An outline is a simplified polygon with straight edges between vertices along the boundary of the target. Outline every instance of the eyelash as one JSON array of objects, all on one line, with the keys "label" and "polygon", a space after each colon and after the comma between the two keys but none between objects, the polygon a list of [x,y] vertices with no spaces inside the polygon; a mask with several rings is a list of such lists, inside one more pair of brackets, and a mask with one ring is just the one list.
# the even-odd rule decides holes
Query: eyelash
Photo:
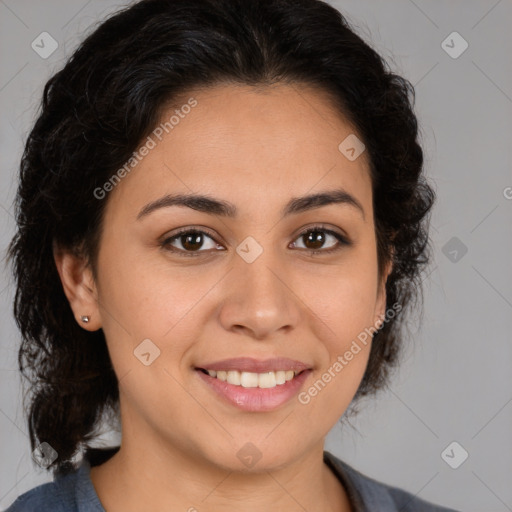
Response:
[{"label": "eyelash", "polygon": [[[185,257],[197,257],[208,251],[201,250],[195,251],[185,251],[171,246],[170,243],[185,234],[203,234],[208,236],[218,244],[213,235],[204,230],[187,227],[179,230],[178,232],[162,241],[160,245],[163,249],[167,250]],[[296,240],[305,235],[311,232],[319,231],[333,236],[337,239],[338,244],[331,248],[327,249],[301,249],[307,251],[312,255],[323,254],[330,254],[339,251],[345,246],[350,246],[352,243],[344,236],[332,230],[325,228],[321,225],[317,225],[303,230],[296,238]]]}]

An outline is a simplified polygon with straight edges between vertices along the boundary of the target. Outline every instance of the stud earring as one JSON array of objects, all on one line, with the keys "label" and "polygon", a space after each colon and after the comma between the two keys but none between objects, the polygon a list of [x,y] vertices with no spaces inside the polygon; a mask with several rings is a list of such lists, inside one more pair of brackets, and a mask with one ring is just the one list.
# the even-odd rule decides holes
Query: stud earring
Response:
[{"label": "stud earring", "polygon": [[81,316],[81,318],[82,322],[87,323],[89,322],[90,317],[88,316]]}]

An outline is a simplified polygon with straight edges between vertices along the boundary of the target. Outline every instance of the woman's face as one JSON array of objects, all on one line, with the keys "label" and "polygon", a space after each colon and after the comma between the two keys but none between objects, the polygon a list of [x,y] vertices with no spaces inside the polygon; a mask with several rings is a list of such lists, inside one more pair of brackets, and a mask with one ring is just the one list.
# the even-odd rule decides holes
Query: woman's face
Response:
[{"label": "woman's face", "polygon": [[[360,334],[377,324],[385,309],[384,280],[378,282],[377,255],[367,154],[350,138],[339,150],[339,144],[354,133],[322,93],[306,87],[280,85],[261,89],[225,85],[192,93],[178,106],[165,113],[161,123],[169,123],[151,134],[138,162],[102,200],[107,201],[98,260],[98,274],[94,289],[97,310],[87,311],[103,330],[119,383],[124,445],[160,453],[180,453],[229,469],[273,469],[322,446],[324,438],[351,402],[365,371],[371,346],[357,341]],[[197,199],[188,206],[154,201],[176,196],[206,196],[218,206]],[[307,199],[318,194],[335,194],[342,199],[342,191],[354,201]],[[292,368],[308,370],[282,385]],[[232,383],[239,378],[250,388],[220,380],[225,369]],[[184,228],[202,232],[176,236]],[[220,371],[214,378],[199,369]],[[235,358],[250,358],[243,361],[226,361]],[[337,234],[350,243],[339,242]]]}]

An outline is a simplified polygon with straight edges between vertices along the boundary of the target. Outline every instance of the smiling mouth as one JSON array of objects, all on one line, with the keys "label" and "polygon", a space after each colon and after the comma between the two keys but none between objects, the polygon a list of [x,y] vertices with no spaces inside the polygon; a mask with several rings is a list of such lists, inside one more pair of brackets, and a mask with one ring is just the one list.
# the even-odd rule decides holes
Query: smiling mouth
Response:
[{"label": "smiling mouth", "polygon": [[245,388],[272,388],[283,385],[292,380],[297,376],[307,370],[298,371],[288,370],[281,370],[258,373],[233,370],[209,370],[201,368],[196,369],[211,377],[235,386],[239,386]]}]

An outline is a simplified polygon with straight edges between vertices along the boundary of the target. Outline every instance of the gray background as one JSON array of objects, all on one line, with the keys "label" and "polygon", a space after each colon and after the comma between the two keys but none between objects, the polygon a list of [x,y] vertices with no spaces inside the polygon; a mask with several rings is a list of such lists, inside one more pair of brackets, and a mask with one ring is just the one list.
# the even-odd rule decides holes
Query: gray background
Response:
[{"label": "gray background", "polygon": [[[396,0],[386,1],[330,1],[347,16],[361,35],[388,60],[392,68],[409,79],[416,86],[417,108],[426,156],[426,171],[433,181],[439,198],[431,221],[435,258],[425,274],[425,306],[423,319],[414,323],[402,366],[395,377],[390,390],[367,402],[352,428],[333,428],[325,447],[372,478],[404,488],[425,499],[466,511],[512,512],[512,328],[512,282],[511,259],[512,181],[510,148],[512,129],[511,1],[444,1]],[[0,0],[0,99],[2,115],[0,119],[0,248],[4,251],[14,231],[12,204],[16,187],[16,174],[24,137],[35,117],[44,82],[63,65],[80,39],[123,2],[71,0],[26,1]],[[19,494],[52,478],[32,461],[21,401],[22,397],[16,359],[19,335],[11,313],[14,289],[8,270],[2,268],[0,291],[1,368],[0,427],[0,511],[7,507]],[[43,30],[50,33],[60,46],[51,56],[44,60],[30,46]],[[453,470],[440,455],[454,440],[470,454],[465,463]],[[440,44],[455,30],[470,44],[465,52],[453,59]],[[461,49],[461,41],[447,39],[452,53]],[[452,460],[459,460],[461,447],[449,453]]]}]

